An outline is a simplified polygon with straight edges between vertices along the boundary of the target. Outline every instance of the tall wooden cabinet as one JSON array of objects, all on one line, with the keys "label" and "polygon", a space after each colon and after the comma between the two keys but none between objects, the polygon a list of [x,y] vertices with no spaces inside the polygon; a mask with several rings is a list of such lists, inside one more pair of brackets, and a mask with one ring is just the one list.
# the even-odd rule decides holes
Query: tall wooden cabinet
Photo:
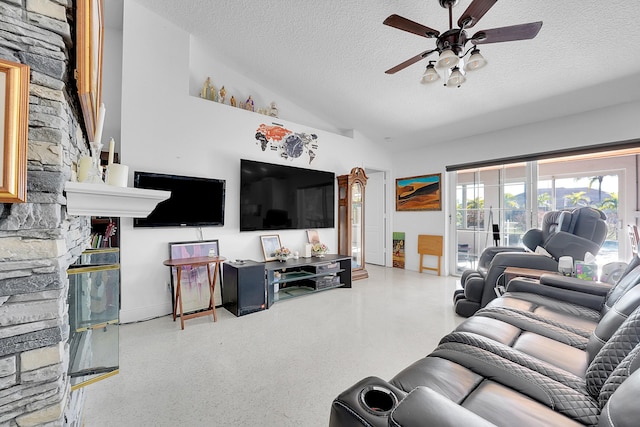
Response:
[{"label": "tall wooden cabinet", "polygon": [[366,183],[368,178],[362,168],[356,167],[351,170],[350,174],[338,176],[338,253],[351,256],[352,263],[352,281],[369,277],[365,267],[364,247],[365,243],[364,235],[365,231],[364,226],[364,212],[365,190]]}]

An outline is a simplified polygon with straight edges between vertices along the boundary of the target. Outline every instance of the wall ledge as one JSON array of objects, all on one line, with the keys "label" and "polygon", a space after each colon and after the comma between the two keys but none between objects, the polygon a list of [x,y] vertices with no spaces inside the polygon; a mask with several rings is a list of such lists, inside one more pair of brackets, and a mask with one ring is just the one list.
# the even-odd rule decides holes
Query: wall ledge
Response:
[{"label": "wall ledge", "polygon": [[69,181],[65,185],[65,189],[67,201],[67,211],[68,215],[87,216],[132,217],[147,217],[160,202],[169,199],[171,191],[165,191],[113,186],[104,184],[73,182]]}]

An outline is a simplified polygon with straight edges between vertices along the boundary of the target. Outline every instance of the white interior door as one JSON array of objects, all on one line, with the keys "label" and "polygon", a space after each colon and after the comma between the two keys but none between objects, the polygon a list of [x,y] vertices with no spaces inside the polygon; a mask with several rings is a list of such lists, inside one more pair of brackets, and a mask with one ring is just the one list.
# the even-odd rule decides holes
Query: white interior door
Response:
[{"label": "white interior door", "polygon": [[365,192],[365,263],[385,266],[385,183],[385,172],[366,170],[368,179]]}]

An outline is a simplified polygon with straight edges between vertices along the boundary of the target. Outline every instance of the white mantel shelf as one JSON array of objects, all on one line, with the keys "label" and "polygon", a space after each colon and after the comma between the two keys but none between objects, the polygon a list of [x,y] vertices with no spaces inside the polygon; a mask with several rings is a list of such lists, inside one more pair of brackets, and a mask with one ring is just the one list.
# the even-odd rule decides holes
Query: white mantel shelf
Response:
[{"label": "white mantel shelf", "polygon": [[67,201],[67,213],[71,215],[86,216],[129,217],[137,217],[142,218],[147,217],[160,202],[169,198],[171,191],[165,191],[124,187],[118,187],[104,184],[73,182],[69,181],[65,185],[65,189]]}]

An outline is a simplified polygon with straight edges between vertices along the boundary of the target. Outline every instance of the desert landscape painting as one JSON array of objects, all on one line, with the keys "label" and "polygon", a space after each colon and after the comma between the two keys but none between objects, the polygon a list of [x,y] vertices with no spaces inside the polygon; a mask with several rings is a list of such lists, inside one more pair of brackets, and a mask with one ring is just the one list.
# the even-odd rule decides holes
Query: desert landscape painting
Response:
[{"label": "desert landscape painting", "polygon": [[441,210],[441,174],[427,175],[396,179],[396,211],[436,210]]}]

